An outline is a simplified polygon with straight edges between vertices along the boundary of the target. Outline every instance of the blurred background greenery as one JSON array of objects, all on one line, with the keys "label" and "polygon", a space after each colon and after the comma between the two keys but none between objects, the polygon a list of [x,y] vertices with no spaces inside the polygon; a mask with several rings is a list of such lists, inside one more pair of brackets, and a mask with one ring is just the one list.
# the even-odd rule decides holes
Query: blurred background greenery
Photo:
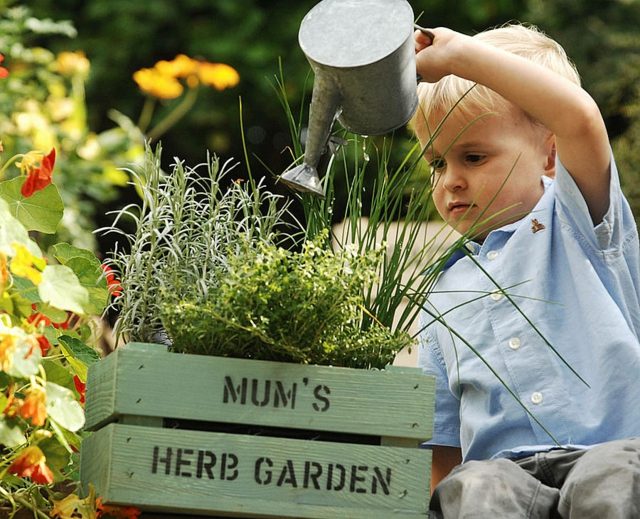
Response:
[{"label": "blurred background greenery", "polygon": [[[66,50],[83,50],[92,65],[86,81],[87,124],[95,132],[107,131],[115,125],[108,115],[113,108],[135,120],[142,109],[144,99],[132,79],[133,72],[163,59],[169,60],[181,53],[203,60],[229,64],[239,72],[240,82],[237,87],[199,96],[193,109],[162,138],[165,158],[179,157],[192,165],[204,161],[208,149],[225,158],[243,159],[239,102],[241,98],[244,136],[250,153],[254,174],[278,174],[288,167],[293,159],[287,150],[291,143],[286,117],[273,87],[281,61],[287,95],[292,108],[306,110],[312,85],[309,67],[297,42],[297,34],[302,17],[317,2],[312,0],[183,0],[29,0],[28,6],[33,16],[46,26],[48,19],[56,21],[68,20],[77,32],[59,30],[52,34],[32,34],[33,42],[55,52]],[[422,26],[446,25],[469,34],[514,19],[535,23],[564,46],[582,74],[584,85],[601,107],[609,130],[626,191],[636,212],[640,216],[640,181],[635,173],[640,152],[640,0],[409,0]],[[102,224],[103,210],[132,196],[126,189],[120,188],[119,196],[94,201],[97,225]],[[396,132],[397,149],[401,152],[410,136],[405,129]],[[2,10],[22,3],[0,0]]]}]

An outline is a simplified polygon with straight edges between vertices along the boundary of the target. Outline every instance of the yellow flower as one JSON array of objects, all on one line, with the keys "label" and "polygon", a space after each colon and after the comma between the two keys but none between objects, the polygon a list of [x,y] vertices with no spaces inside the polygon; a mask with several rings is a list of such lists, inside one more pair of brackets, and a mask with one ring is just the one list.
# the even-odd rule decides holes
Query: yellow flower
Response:
[{"label": "yellow flower", "polygon": [[181,53],[172,60],[160,60],[151,68],[141,69],[134,73],[134,79],[143,91],[155,97],[163,99],[172,99],[181,95],[184,87],[178,80],[184,80],[189,88],[194,89],[201,83],[219,90],[223,90],[237,85],[240,79],[237,71],[229,65],[195,60]]},{"label": "yellow flower", "polygon": [[90,63],[84,52],[80,51],[72,52],[66,51],[58,54],[55,64],[56,70],[61,74],[67,76],[72,76],[76,75],[85,78],[89,75]]},{"label": "yellow flower", "polygon": [[36,285],[40,283],[42,279],[42,271],[46,265],[44,259],[34,256],[24,245],[17,243],[13,243],[12,246],[16,252],[10,263],[10,269],[13,274],[20,277],[26,278]]},{"label": "yellow flower", "polygon": [[183,91],[183,87],[179,81],[173,77],[163,74],[156,69],[145,68],[139,70],[134,73],[133,78],[142,91],[154,97],[162,99],[173,99],[179,97]]},{"label": "yellow flower", "polygon": [[154,67],[161,74],[175,78],[185,78],[197,74],[199,65],[198,61],[194,60],[183,54],[180,54],[170,61],[163,60],[156,63]]},{"label": "yellow flower", "polygon": [[7,334],[0,334],[0,370],[5,371],[9,370],[13,364],[13,356],[15,349],[16,343],[16,339],[13,335]]},{"label": "yellow flower", "polygon": [[71,494],[60,501],[53,500],[53,507],[49,515],[55,519],[96,519],[95,491],[93,485],[89,485],[90,489],[89,494],[86,498],[82,499],[75,494]]},{"label": "yellow flower", "polygon": [[239,82],[240,77],[237,71],[231,66],[221,63],[217,63],[201,62],[198,72],[198,75],[202,83],[209,85],[218,90],[223,90],[227,88],[236,86]]},{"label": "yellow flower", "polygon": [[40,167],[44,154],[38,151],[30,151],[23,155],[21,162],[16,162],[16,165],[20,170],[23,175],[28,175],[31,171]]},{"label": "yellow flower", "polygon": [[10,275],[7,266],[7,259],[4,254],[0,252],[0,293],[4,292],[5,287],[10,279]]},{"label": "yellow flower", "polygon": [[[35,374],[38,370],[38,365],[41,355],[39,344],[35,336],[24,331],[21,327],[13,326],[9,315],[5,313],[0,313],[0,370],[6,372],[11,376],[21,376]],[[19,371],[14,373],[14,360],[19,358],[20,362]],[[31,362],[30,366],[25,364],[28,358]]]}]

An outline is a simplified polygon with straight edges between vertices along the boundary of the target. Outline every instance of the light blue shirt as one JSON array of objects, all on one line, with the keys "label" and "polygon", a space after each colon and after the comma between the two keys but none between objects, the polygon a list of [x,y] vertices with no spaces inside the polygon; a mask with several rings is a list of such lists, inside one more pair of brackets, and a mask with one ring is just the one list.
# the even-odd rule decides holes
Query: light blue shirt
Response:
[{"label": "light blue shirt", "polygon": [[422,317],[426,330],[420,335],[419,364],[427,372],[436,376],[436,406],[433,439],[425,444],[461,447],[464,460],[522,456],[556,447],[584,447],[611,440],[640,435],[640,247],[633,215],[620,189],[617,171],[612,159],[609,209],[602,222],[594,228],[585,202],[574,181],[561,164],[557,163],[555,182],[543,176],[545,191],[534,210],[521,220],[491,232],[481,245],[469,242],[465,252],[457,251],[439,278]]}]

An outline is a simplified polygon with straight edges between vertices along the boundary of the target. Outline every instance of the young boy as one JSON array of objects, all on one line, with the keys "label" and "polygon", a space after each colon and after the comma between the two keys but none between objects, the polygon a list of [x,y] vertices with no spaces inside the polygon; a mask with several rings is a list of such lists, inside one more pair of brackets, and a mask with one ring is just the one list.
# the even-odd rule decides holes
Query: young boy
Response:
[{"label": "young boy", "polygon": [[420,85],[420,106],[413,125],[433,171],[433,200],[443,219],[469,240],[450,258],[425,308],[419,364],[437,379],[434,436],[427,444],[433,450],[433,515],[446,518],[640,518],[640,440],[632,438],[640,435],[640,247],[634,220],[621,190],[604,123],[595,102],[579,85],[578,75],[559,45],[535,29],[512,24],[469,37],[444,28],[415,33],[417,69],[425,82]]}]

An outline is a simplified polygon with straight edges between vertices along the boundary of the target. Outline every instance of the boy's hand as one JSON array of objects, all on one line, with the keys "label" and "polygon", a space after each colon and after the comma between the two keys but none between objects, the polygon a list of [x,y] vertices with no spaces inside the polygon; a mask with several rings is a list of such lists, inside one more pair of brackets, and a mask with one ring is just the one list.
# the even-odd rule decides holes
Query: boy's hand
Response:
[{"label": "boy's hand", "polygon": [[466,39],[470,39],[470,37],[445,28],[416,30],[414,34],[417,72],[425,82],[435,82],[452,73],[452,64],[459,49]]}]

